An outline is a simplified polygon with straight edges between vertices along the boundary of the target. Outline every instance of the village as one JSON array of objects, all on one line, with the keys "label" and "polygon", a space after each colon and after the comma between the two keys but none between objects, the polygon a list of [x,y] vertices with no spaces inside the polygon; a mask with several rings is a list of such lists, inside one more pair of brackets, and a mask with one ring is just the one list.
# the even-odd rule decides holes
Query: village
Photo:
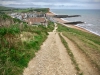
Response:
[{"label": "village", "polygon": [[[10,17],[15,18],[25,22],[27,22],[28,25],[33,25],[31,26],[35,25],[33,26],[41,25],[45,25],[47,28],[48,22],[48,21],[55,22],[59,22],[60,18],[68,18],[75,17],[79,17],[82,15],[61,15],[51,14],[50,10],[49,8],[47,13],[46,13],[42,11],[37,12],[39,11],[34,11],[34,10],[30,12],[14,12],[7,15],[12,16]],[[66,24],[77,25],[75,24],[85,23],[81,21],[69,22],[64,21],[63,23]],[[49,13],[49,14],[48,15],[48,13]]]},{"label": "village", "polygon": [[13,13],[7,14],[13,18],[15,18],[25,22],[27,22],[27,24],[32,25],[43,25],[47,26],[48,24],[49,19],[50,21],[54,21],[54,20],[51,16],[47,15],[46,14],[46,13],[41,12],[43,11],[40,12],[34,11],[32,12],[23,13],[19,13],[15,12],[17,13]]}]

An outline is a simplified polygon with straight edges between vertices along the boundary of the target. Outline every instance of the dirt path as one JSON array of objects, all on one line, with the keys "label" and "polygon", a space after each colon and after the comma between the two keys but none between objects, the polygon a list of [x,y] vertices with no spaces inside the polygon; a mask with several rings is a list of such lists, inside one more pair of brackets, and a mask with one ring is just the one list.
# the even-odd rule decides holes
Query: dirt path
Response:
[{"label": "dirt path", "polygon": [[76,71],[73,65],[72,64],[72,63],[68,54],[67,53],[65,48],[61,42],[60,38],[57,32],[56,31],[57,28],[55,23],[55,30],[54,28],[53,32],[49,32],[49,35],[46,41],[45,41],[41,47],[41,50],[37,53],[35,58],[32,59],[29,63],[27,68],[25,68],[23,75],[76,75]]},{"label": "dirt path", "polygon": [[[55,24],[55,30],[54,28],[53,32],[49,32],[49,35],[47,39],[43,44],[41,47],[41,49],[36,53],[36,57],[34,58],[29,62],[28,67],[24,69],[23,75],[78,75],[76,74],[77,72],[74,65],[73,65],[71,60],[63,44],[62,43],[58,34],[58,32],[56,32],[57,26],[56,22]],[[79,67],[83,73],[83,75],[99,75],[98,73],[93,66],[89,62],[84,54],[80,52],[80,51],[74,43],[72,42],[67,38],[62,35],[67,42],[70,49],[74,55],[74,56],[76,60],[79,65]]]},{"label": "dirt path", "polygon": [[85,75],[100,75],[100,73],[98,73],[98,72],[94,66],[93,66],[87,58],[81,51],[82,50],[78,50],[80,49],[71,41],[67,38],[61,34],[68,44],[68,45],[74,56],[78,64],[80,69],[83,73]]}]

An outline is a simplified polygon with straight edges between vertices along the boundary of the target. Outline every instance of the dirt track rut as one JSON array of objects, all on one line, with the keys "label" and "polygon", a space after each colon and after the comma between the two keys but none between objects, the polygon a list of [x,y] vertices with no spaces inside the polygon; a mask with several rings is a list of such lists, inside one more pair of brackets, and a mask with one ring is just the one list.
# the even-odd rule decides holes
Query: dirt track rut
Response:
[{"label": "dirt track rut", "polygon": [[98,71],[90,62],[87,58],[84,53],[83,54],[81,50],[79,50],[79,49],[75,44],[66,37],[61,34],[68,44],[68,45],[74,56],[76,61],[77,61],[78,64],[81,71],[81,73],[82,71],[84,75],[100,75],[98,72]]}]

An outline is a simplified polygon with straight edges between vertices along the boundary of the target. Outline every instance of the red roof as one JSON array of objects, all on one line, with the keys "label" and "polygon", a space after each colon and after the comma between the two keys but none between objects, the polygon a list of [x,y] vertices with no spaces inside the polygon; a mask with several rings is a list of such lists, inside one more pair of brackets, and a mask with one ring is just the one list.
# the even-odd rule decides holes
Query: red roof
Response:
[{"label": "red roof", "polygon": [[35,17],[37,18],[30,18],[26,19],[26,22],[30,23],[29,24],[42,23],[46,21],[45,18]]}]

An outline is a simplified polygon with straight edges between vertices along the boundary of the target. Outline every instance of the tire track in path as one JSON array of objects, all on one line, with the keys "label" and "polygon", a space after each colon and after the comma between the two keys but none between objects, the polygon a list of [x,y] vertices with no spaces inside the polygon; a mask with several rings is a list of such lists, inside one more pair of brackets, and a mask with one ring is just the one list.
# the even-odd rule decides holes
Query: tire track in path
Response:
[{"label": "tire track in path", "polygon": [[68,45],[74,56],[78,64],[80,69],[83,73],[85,75],[100,75],[100,73],[98,71],[91,63],[87,58],[85,55],[85,54],[82,53],[80,49],[79,51],[79,48],[70,40],[66,37],[61,34],[61,36],[65,39],[68,44]]}]

